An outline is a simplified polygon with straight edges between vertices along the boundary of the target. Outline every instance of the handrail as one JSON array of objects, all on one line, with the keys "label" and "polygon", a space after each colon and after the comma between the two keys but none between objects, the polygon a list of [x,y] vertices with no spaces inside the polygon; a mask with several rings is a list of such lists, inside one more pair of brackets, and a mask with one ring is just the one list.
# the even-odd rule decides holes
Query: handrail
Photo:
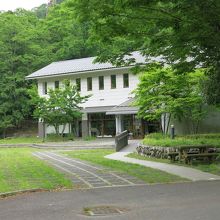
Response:
[{"label": "handrail", "polygon": [[115,144],[116,152],[120,151],[121,149],[128,145],[128,137],[129,135],[127,130],[124,131],[119,134],[115,136]]}]

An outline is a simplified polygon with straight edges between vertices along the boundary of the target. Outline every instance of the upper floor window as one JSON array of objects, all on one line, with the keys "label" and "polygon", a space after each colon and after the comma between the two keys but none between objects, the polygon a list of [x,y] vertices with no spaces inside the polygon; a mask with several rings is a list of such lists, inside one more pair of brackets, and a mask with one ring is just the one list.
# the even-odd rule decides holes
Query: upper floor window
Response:
[{"label": "upper floor window", "polygon": [[99,76],[99,90],[104,90],[104,76]]},{"label": "upper floor window", "polygon": [[116,87],[116,75],[111,75],[111,89],[115,89]]},{"label": "upper floor window", "polygon": [[129,74],[123,74],[123,86],[124,88],[128,88],[129,86]]},{"label": "upper floor window", "polygon": [[81,91],[81,80],[82,79],[78,78],[76,80],[76,86],[78,91]]},{"label": "upper floor window", "polygon": [[87,80],[87,91],[91,91],[92,89],[92,77],[88,77]]},{"label": "upper floor window", "polygon": [[59,89],[59,81],[55,81],[55,89]]},{"label": "upper floor window", "polygon": [[43,85],[43,94],[47,94],[48,93],[47,82],[44,82]]}]

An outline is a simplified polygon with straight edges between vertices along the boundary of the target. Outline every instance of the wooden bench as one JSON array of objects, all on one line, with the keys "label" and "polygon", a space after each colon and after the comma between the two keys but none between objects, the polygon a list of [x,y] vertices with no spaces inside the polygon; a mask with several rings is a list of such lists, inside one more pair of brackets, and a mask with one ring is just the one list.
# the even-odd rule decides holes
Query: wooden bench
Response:
[{"label": "wooden bench", "polygon": [[192,163],[192,161],[194,158],[199,159],[203,159],[201,160],[207,159],[209,163],[214,160],[216,159],[219,154],[217,153],[198,153],[194,154],[188,153],[184,155],[185,163],[188,163],[186,164]]}]

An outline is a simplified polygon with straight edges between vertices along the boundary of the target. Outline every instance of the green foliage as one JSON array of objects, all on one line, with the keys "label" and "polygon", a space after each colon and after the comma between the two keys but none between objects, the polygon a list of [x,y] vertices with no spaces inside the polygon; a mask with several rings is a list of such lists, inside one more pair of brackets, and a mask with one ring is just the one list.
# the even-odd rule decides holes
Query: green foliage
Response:
[{"label": "green foliage", "polygon": [[[28,90],[31,86],[31,82],[25,80],[25,76],[47,65],[53,61],[77,58],[91,56],[95,54],[95,47],[90,45],[88,41],[89,31],[89,22],[80,23],[77,19],[77,14],[67,7],[65,2],[49,8],[45,4],[30,11],[19,9],[14,12],[0,12],[0,88],[0,134],[6,135],[7,128],[14,127],[18,125],[22,120],[32,117],[33,109],[33,103],[29,100]],[[62,3],[60,0],[56,3]]]},{"label": "green foliage", "polygon": [[90,136],[83,137],[83,140],[86,141],[91,141],[96,140],[96,137],[91,136]]},{"label": "green foliage", "polygon": [[34,33],[37,22],[37,18],[30,12],[23,10],[19,9],[13,13],[12,12],[0,13],[0,45],[1,49],[0,54],[0,88],[1,86],[0,95],[0,131],[2,131],[4,137],[7,127],[13,127],[19,124],[24,118],[29,116],[30,108],[28,104],[28,96],[26,88],[29,86],[29,82],[25,81],[24,76],[33,71],[39,64],[35,57],[40,55],[42,50],[37,50],[36,43],[33,33]]},{"label": "green foliage", "polygon": [[[204,117],[206,113],[204,109],[205,102],[201,90],[200,82],[204,80],[204,74],[202,70],[197,70],[196,72],[183,74],[179,75],[174,72],[171,68],[165,68],[158,66],[154,66],[148,69],[148,71],[144,72],[140,75],[140,82],[136,90],[134,91],[136,99],[136,105],[140,107],[139,116],[140,116],[149,120],[160,120],[163,115],[168,116],[168,123],[171,117],[180,120],[186,119],[192,122],[192,130],[195,134],[198,129],[199,123]],[[169,122],[166,127],[168,129]]]},{"label": "green foliage", "polygon": [[30,94],[32,97],[33,102],[35,102],[36,108],[35,112],[34,113],[35,117],[42,119],[45,123],[49,125],[54,126],[56,133],[58,136],[60,134],[59,127],[61,125],[63,125],[63,129],[61,133],[62,137],[67,123],[74,123],[76,119],[80,118],[82,113],[80,111],[81,107],[79,106],[87,100],[89,96],[81,96],[79,92],[75,86],[70,85],[68,81],[64,81],[63,88],[53,90],[49,90],[49,92],[48,97],[39,97],[37,93],[33,93],[32,89]]},{"label": "green foliage", "polygon": [[190,72],[198,66],[206,68],[206,73],[209,77],[210,82],[205,85],[208,104],[220,104],[220,92],[219,88],[220,80],[220,33],[220,26],[219,22],[220,18],[220,0],[208,0],[204,1],[198,0],[179,0],[175,1],[171,0],[167,1],[128,0],[124,1],[102,0],[103,1],[95,0],[72,0],[69,4],[78,14],[81,21],[90,21],[90,39],[94,42],[98,42],[100,46],[99,55],[99,60],[104,61],[110,61],[117,64],[121,62],[124,55],[137,50],[148,57],[153,56],[163,55],[167,62],[181,73]]},{"label": "green foliage", "polygon": [[[168,136],[160,134],[156,133],[158,134],[151,134],[144,137],[143,143],[148,146],[154,146],[171,147],[175,147],[191,145],[194,146],[207,145],[215,147],[220,147],[219,136],[219,134],[209,134],[197,135],[183,136],[178,136],[174,139],[172,139]],[[211,135],[214,138],[210,138]]]},{"label": "green foliage", "polygon": [[46,17],[47,12],[48,8],[47,4],[43,4],[38,7],[33,8],[32,10],[36,15],[37,17],[41,19]]},{"label": "green foliage", "polygon": [[57,142],[70,141],[74,141],[74,137],[75,138],[73,134],[69,133],[68,134],[64,136],[59,136],[61,135],[50,133],[52,134],[47,134],[46,140],[44,141],[49,142]]},{"label": "green foliage", "polygon": [[53,60],[62,60],[79,58],[92,56],[96,53],[95,47],[91,45],[88,41],[89,33],[88,31],[89,27],[89,22],[79,22],[77,19],[77,13],[66,6],[65,1],[63,4],[57,5],[49,9],[48,15],[47,16],[43,23],[42,29],[43,33],[47,33],[47,38],[48,48],[51,52],[51,56],[53,57]]}]

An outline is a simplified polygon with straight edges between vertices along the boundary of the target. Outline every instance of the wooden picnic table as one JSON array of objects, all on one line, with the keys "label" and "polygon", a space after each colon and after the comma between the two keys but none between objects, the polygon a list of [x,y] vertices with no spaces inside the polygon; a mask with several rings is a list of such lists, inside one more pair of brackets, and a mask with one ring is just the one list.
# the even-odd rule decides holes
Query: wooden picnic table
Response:
[{"label": "wooden picnic table", "polygon": [[193,159],[206,160],[208,160],[209,163],[215,159],[218,155],[218,154],[213,147],[214,146],[203,145],[200,145],[196,146],[183,146],[179,147],[179,158],[180,160],[184,160],[185,163],[191,163]]}]

